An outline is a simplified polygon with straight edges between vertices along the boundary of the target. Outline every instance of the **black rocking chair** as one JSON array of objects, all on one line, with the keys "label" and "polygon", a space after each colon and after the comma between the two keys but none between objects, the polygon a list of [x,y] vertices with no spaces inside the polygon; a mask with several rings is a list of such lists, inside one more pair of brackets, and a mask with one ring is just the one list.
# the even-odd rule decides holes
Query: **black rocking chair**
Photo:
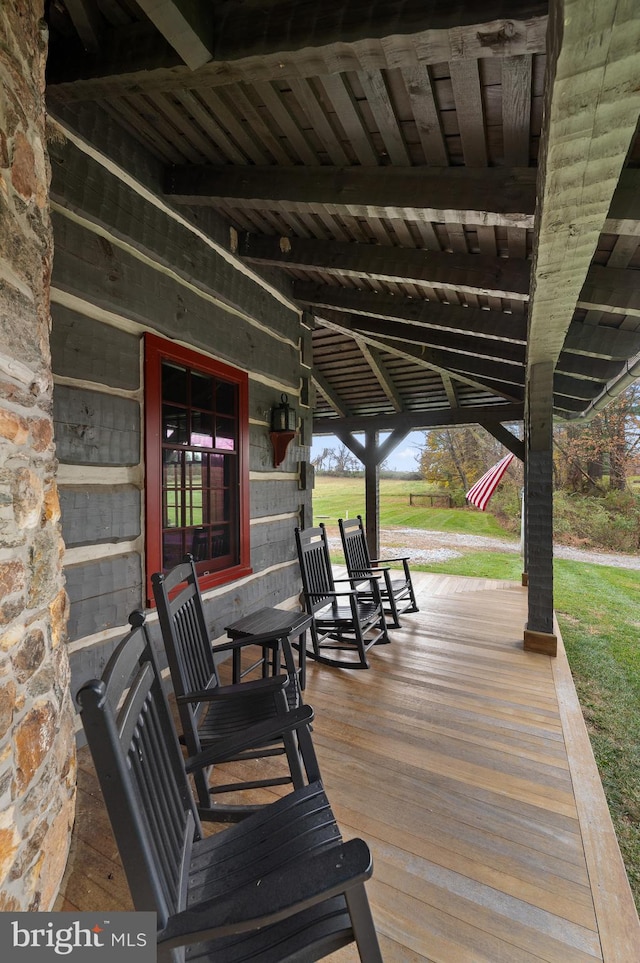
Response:
[{"label": "black rocking chair", "polygon": [[[382,559],[371,559],[361,516],[359,514],[356,519],[338,520],[347,570],[351,578],[368,577],[375,575],[380,576],[380,592],[386,613],[392,617],[387,626],[394,629],[400,627],[400,615],[406,612],[415,612],[419,611],[416,601],[407,556]],[[403,562],[403,577],[393,578],[391,569],[387,566],[392,562]]]},{"label": "black rocking chair", "polygon": [[[362,961],[383,963],[364,885],[373,870],[367,843],[357,838],[344,844],[320,781],[293,792],[223,831],[204,839],[185,770],[185,765],[142,614],[136,612],[130,620],[135,627],[114,651],[101,680],[88,681],[77,694],[84,728],[136,911],[156,911],[159,961],[181,963],[186,959],[207,963],[315,961],[355,941]],[[199,759],[186,761],[188,770],[207,762],[207,751]],[[304,706],[297,711],[309,722],[313,710]]]},{"label": "black rocking chair", "polygon": [[[295,531],[306,610],[314,618],[310,627],[311,649],[307,649],[307,656],[325,664],[361,669],[369,668],[366,652],[375,644],[387,644],[389,640],[378,582],[374,576],[368,581],[366,592],[362,587],[363,579],[334,579],[325,527],[322,522],[319,527]],[[336,590],[343,581],[347,587]]]},{"label": "black rocking chair", "polygon": [[[211,767],[197,770],[193,774],[199,801],[199,815],[204,820],[237,821],[260,807],[246,801],[248,792],[261,788],[290,784],[299,789],[311,778],[310,772],[318,772],[310,738],[301,738],[304,729],[293,730],[286,726],[267,741],[260,737],[259,724],[279,717],[285,725],[288,713],[301,705],[300,689],[288,638],[276,639],[285,651],[287,665],[291,667],[289,675],[280,675],[221,687],[214,653],[229,653],[250,645],[266,646],[274,643],[274,633],[222,643],[213,648],[209,639],[193,556],[188,556],[166,576],[158,572],[152,576],[153,589],[166,653],[185,743],[189,756],[195,756],[206,748],[210,749]],[[289,768],[289,774],[267,773],[264,778],[211,785],[213,764],[286,755]],[[228,744],[234,737],[240,739],[241,747],[237,754],[229,755]],[[234,802],[219,801],[230,794],[235,793]],[[255,741],[248,741],[252,729],[259,734]],[[224,750],[224,754],[215,754],[218,743]]]}]

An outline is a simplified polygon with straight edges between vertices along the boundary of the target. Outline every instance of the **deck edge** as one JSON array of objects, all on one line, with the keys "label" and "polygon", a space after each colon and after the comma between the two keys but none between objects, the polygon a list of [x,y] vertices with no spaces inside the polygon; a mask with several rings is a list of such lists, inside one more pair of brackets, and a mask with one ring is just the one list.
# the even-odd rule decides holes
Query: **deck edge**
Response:
[{"label": "deck edge", "polygon": [[640,959],[640,923],[599,773],[567,658],[561,633],[556,621],[555,630],[558,640],[557,658],[550,660],[555,684],[572,782],[582,837],[602,951],[603,963],[618,963],[622,960]]}]

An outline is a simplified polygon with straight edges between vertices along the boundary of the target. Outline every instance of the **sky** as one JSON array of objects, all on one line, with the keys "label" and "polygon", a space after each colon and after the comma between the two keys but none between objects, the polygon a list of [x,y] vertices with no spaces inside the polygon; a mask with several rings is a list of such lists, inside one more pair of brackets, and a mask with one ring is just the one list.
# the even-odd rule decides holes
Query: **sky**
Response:
[{"label": "sky", "polygon": [[[412,431],[396,447],[386,461],[389,469],[399,471],[418,471],[416,459],[418,452],[417,446],[422,447],[425,431]],[[311,461],[325,448],[338,449],[342,443],[335,435],[316,435],[313,440],[311,451]],[[380,432],[380,441],[387,437],[387,433]],[[363,436],[356,434],[358,440],[363,440]]]}]

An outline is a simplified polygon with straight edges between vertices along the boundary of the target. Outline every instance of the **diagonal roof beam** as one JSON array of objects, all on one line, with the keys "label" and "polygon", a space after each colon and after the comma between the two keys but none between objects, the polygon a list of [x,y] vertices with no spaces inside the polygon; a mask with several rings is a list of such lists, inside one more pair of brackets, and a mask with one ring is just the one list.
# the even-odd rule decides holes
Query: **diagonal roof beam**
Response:
[{"label": "diagonal roof beam", "polygon": [[379,351],[365,342],[360,338],[356,338],[357,344],[385,394],[396,411],[402,411],[404,407],[402,399],[388,371]]},{"label": "diagonal roof beam", "polygon": [[452,408],[455,408],[459,406],[459,402],[455,383],[451,377],[446,374],[442,374],[442,380],[444,389],[449,403]]},{"label": "diagonal roof beam", "polygon": [[[455,18],[442,0],[405,0],[400,4],[389,4],[388,0],[325,0],[315,11],[306,0],[274,0],[248,12],[242,3],[206,0],[212,11],[215,46],[213,62],[204,64],[195,74],[178,64],[172,50],[162,38],[148,31],[122,31],[110,48],[101,44],[100,56],[81,60],[65,59],[51,66],[50,86],[57,85],[56,97],[79,100],[135,90],[140,93],[167,91],[187,86],[191,89],[240,82],[251,83],[357,70],[395,68],[401,62],[419,64],[447,62],[459,59],[525,55],[544,52],[548,5],[546,0],[483,0],[480,22],[477,3],[471,2],[456,4]],[[144,52],[144,61],[127,50],[128,46]]]},{"label": "diagonal roof beam", "polygon": [[137,0],[138,4],[160,33],[190,69],[194,70],[213,59],[214,45],[214,25],[213,20],[214,4],[209,0]]},{"label": "diagonal roof beam", "polygon": [[[466,370],[457,367],[457,359],[454,354],[423,346],[412,345],[379,336],[367,335],[359,335],[369,344],[385,352],[410,361],[429,370],[454,377],[456,380],[511,401],[520,401],[522,396],[523,368],[516,365],[504,365],[470,356],[465,356]],[[352,338],[353,333],[338,313],[324,311],[315,318],[323,326]]]},{"label": "diagonal roof beam", "polygon": [[312,376],[312,379],[317,388],[322,394],[331,407],[342,417],[346,417],[350,416],[351,412],[348,405],[342,400],[337,392],[322,374],[318,370],[314,368]]},{"label": "diagonal roof beam", "polygon": [[640,88],[637,82],[637,52],[640,47],[640,21],[635,3],[616,0],[599,0],[589,5],[589,16],[585,16],[582,0],[551,0],[549,38],[551,76],[543,115],[546,119],[540,148],[539,203],[529,319],[528,370],[539,365],[556,365],[612,203],[640,113]]},{"label": "diagonal roof beam", "polygon": [[433,286],[444,286],[455,291],[520,300],[528,299],[530,279],[530,262],[523,259],[494,257],[480,254],[447,253],[385,246],[249,234],[240,235],[237,254],[251,263],[306,270],[317,269],[333,275],[381,280],[400,283],[411,282]]},{"label": "diagonal roof beam", "polygon": [[106,23],[92,0],[65,0],[65,6],[68,14],[76,30],[84,48],[93,55],[99,50]]},{"label": "diagonal roof beam", "polygon": [[363,167],[343,168],[327,167],[233,167],[229,165],[186,165],[170,168],[167,173],[166,194],[179,203],[216,206],[222,203],[242,209],[313,213],[320,207],[329,214],[398,219],[414,221],[533,228],[536,197],[536,171],[532,168],[396,167],[375,168]]},{"label": "diagonal roof beam", "polygon": [[505,447],[510,451],[521,461],[525,462],[525,446],[523,441],[521,440],[499,422],[494,422],[483,425],[488,432]]}]

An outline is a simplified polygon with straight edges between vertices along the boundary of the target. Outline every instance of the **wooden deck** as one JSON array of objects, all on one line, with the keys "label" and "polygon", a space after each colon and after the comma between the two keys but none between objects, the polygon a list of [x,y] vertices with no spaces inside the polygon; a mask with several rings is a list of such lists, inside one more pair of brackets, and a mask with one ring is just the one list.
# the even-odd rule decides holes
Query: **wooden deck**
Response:
[{"label": "wooden deck", "polygon": [[[326,787],[344,836],[364,836],[374,853],[374,876],[368,886],[385,962],[441,961],[445,963],[594,963],[630,963],[640,958],[640,929],[562,646],[556,660],[522,651],[522,634],[526,616],[526,590],[513,583],[422,574],[416,578],[421,612],[403,618],[403,629],[393,631],[393,643],[370,651],[371,670],[350,672],[309,664],[307,699],[315,708],[314,736]],[[130,899],[89,760],[84,749],[80,755],[78,812],[71,857],[56,909],[130,909]],[[333,956],[335,963],[358,959],[351,948]]]}]

